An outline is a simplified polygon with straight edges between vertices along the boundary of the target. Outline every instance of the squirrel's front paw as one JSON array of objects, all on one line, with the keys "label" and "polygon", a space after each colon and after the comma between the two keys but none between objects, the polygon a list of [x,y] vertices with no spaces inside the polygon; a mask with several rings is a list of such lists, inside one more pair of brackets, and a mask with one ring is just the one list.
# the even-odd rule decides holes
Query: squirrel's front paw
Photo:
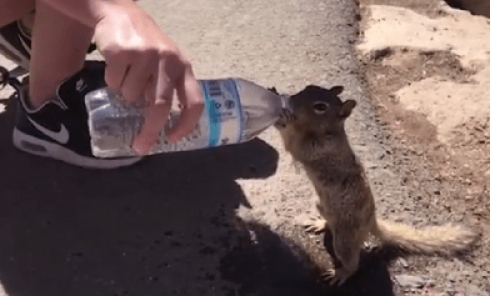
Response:
[{"label": "squirrel's front paw", "polygon": [[291,111],[292,110],[290,110],[286,108],[282,108],[280,116],[287,122],[293,121],[295,118],[295,117]]},{"label": "squirrel's front paw", "polygon": [[277,128],[285,128],[287,124],[293,120],[294,120],[294,116],[291,112],[291,111],[285,108],[283,108],[279,114],[279,118],[276,122],[275,125]]},{"label": "squirrel's front paw", "polygon": [[343,270],[345,269],[340,268],[338,269],[330,269],[328,270],[324,273],[322,275],[323,280],[327,282],[331,285],[335,285],[339,286],[343,285],[350,275]]},{"label": "squirrel's front paw", "polygon": [[279,112],[279,117],[277,121],[275,122],[274,126],[278,128],[285,128],[288,122],[288,117],[290,117],[286,114],[290,111],[286,109],[282,109],[280,113]]},{"label": "squirrel's front paw", "polygon": [[304,225],[306,229],[305,228],[306,232],[313,232],[316,234],[320,233],[325,231],[327,227],[327,222],[325,219],[321,218],[315,218],[309,221]]}]

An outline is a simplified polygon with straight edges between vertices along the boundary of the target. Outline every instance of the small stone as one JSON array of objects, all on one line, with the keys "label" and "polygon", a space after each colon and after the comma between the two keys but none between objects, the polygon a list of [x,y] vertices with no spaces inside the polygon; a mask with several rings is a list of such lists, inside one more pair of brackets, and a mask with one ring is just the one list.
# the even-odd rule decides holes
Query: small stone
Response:
[{"label": "small stone", "polygon": [[390,48],[389,47],[385,47],[387,48],[375,49],[370,52],[370,55],[372,60],[376,60],[389,56],[392,52]]},{"label": "small stone", "polygon": [[436,285],[436,281],[432,279],[427,279],[425,286],[428,287],[434,287]]},{"label": "small stone", "polygon": [[452,282],[446,282],[445,285],[444,289],[448,295],[454,295],[456,292],[456,290]]},{"label": "small stone", "polygon": [[378,167],[378,164],[374,162],[369,161],[365,161],[364,163],[364,167],[368,169],[373,169]]},{"label": "small stone", "polygon": [[395,276],[395,279],[401,287],[406,289],[421,288],[421,287],[425,286],[426,282],[423,278],[418,276],[404,275],[399,275]]},{"label": "small stone", "polygon": [[446,275],[446,278],[452,283],[456,282],[457,274],[455,273],[450,273]]},{"label": "small stone", "polygon": [[399,264],[405,268],[407,268],[409,265],[407,262],[404,258],[399,258],[398,260]]}]

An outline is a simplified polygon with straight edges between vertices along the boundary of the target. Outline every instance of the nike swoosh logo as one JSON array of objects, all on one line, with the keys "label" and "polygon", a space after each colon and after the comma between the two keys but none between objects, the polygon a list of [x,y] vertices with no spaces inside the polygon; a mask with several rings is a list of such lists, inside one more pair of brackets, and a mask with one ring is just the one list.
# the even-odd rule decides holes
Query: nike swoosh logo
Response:
[{"label": "nike swoosh logo", "polygon": [[31,123],[34,127],[47,136],[62,144],[67,144],[69,140],[69,134],[65,126],[62,123],[61,126],[60,131],[56,132],[50,130],[45,128],[37,123],[28,116],[26,116],[27,118]]}]

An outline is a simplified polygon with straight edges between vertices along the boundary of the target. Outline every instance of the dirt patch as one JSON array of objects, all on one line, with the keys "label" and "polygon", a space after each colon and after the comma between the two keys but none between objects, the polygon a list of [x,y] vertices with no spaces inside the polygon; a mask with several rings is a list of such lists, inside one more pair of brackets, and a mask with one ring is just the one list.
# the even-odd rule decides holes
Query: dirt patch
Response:
[{"label": "dirt patch", "polygon": [[408,110],[400,105],[400,100],[395,92],[415,82],[436,76],[446,80],[458,83],[467,83],[471,81],[471,77],[476,71],[464,68],[457,57],[448,51],[423,51],[407,48],[385,48],[373,52],[369,55],[361,56],[361,63],[365,68],[366,74],[372,86],[371,95],[381,109],[386,120],[392,124],[400,133],[410,137],[422,145],[437,146],[441,144],[436,140],[437,134],[437,128],[421,113]]},{"label": "dirt patch", "polygon": [[[483,233],[482,239],[471,257],[472,263],[433,261],[424,258],[414,260],[411,271],[421,274],[429,274],[435,282],[429,289],[413,289],[410,293],[426,295],[437,292],[447,295],[489,295],[490,245],[490,118],[490,47],[483,36],[490,36],[490,26],[486,19],[466,12],[454,11],[443,3],[435,0],[361,0],[362,13],[361,32],[362,39],[358,45],[358,60],[365,74],[365,82],[376,108],[379,124],[388,127],[392,133],[381,141],[389,147],[395,162],[400,165],[400,173],[405,176],[402,184],[411,188],[410,198],[415,198],[421,205],[426,204],[427,220],[436,222],[438,218],[429,217],[429,205],[449,212],[449,220],[470,223]],[[407,272],[399,266],[394,268],[396,272]]]}]

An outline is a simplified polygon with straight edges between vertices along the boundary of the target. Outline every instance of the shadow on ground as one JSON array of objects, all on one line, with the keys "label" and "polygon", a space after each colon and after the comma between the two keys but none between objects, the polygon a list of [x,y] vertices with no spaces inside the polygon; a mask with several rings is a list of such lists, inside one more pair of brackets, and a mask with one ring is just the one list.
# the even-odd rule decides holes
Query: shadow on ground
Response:
[{"label": "shadow on ground", "polygon": [[[8,296],[106,295],[111,296],[138,295],[299,295],[391,295],[391,286],[385,265],[375,262],[367,272],[363,271],[342,289],[331,289],[322,284],[301,248],[288,243],[263,225],[236,226],[235,211],[239,206],[249,206],[239,185],[234,181],[238,178],[265,178],[275,173],[278,159],[278,152],[261,140],[254,140],[246,144],[205,151],[154,156],[132,167],[109,171],[86,170],[20,152],[11,145],[11,135],[14,119],[13,100],[0,99],[8,106],[6,112],[0,114],[0,282]],[[256,237],[251,241],[250,232],[255,232]]]},{"label": "shadow on ground", "polygon": [[468,10],[471,14],[475,15],[479,15],[487,17],[490,17],[490,6],[486,0],[445,0],[445,1],[449,6],[462,10]]},{"label": "shadow on ground", "polygon": [[[303,251],[314,247],[302,245],[313,238],[305,237],[303,229],[299,228],[292,229],[290,234],[296,242],[300,236],[301,246],[289,239],[285,239],[271,233],[266,226],[252,223],[248,223],[245,228],[253,232],[253,239],[246,238],[222,259],[221,270],[225,279],[239,284],[238,295],[254,295],[258,296],[275,295],[299,295],[348,296],[358,295],[363,296],[394,296],[393,287],[387,267],[393,259],[397,257],[396,252],[386,249],[382,250],[376,249],[371,252],[363,252],[361,266],[358,272],[341,287],[330,286],[322,282],[320,275],[330,263],[322,266],[318,264],[320,260],[313,250]],[[331,236],[325,234],[323,243],[325,247],[315,251],[324,252],[326,248],[331,253]]]}]

